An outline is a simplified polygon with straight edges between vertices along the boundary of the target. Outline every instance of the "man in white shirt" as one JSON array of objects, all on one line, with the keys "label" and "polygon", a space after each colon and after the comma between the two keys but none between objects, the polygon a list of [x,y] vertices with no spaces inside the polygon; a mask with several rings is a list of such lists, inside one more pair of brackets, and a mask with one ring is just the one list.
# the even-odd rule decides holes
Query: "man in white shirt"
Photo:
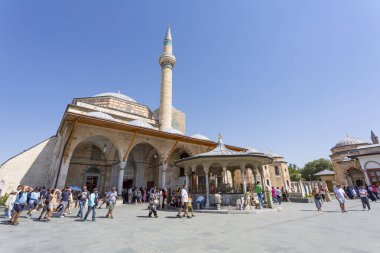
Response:
[{"label": "man in white shirt", "polygon": [[341,187],[341,185],[337,185],[335,190],[334,192],[338,201],[339,202],[342,213],[347,212],[345,209],[345,202],[347,197],[348,199],[348,197],[345,192]]},{"label": "man in white shirt", "polygon": [[181,206],[177,215],[178,218],[182,218],[181,213],[183,210],[184,212],[187,217],[187,218],[191,218],[188,213],[188,198],[187,185],[183,185],[183,187],[181,191]]}]

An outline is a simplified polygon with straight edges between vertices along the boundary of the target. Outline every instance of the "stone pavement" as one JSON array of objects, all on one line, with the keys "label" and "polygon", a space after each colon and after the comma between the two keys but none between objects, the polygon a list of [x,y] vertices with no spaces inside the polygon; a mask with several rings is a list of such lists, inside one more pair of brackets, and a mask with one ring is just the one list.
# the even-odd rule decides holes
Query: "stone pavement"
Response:
[{"label": "stone pavement", "polygon": [[341,214],[337,201],[325,204],[323,208],[326,212],[320,213],[316,212],[314,204],[284,203],[281,211],[269,211],[241,214],[225,214],[197,213],[194,219],[175,218],[176,213],[171,211],[159,212],[159,219],[147,218],[147,211],[144,205],[122,205],[115,208],[115,219],[111,220],[103,218],[106,213],[106,209],[99,210],[96,222],[79,222],[76,217],[54,218],[48,223],[22,218],[18,226],[6,225],[3,218],[0,227],[0,253],[23,252],[52,252],[56,253],[65,252],[161,252],[165,253],[172,252],[260,252],[323,252],[327,253],[334,252],[378,252],[380,248],[379,232],[380,228],[380,203],[371,203],[373,208],[370,212],[362,211],[360,200],[348,201],[348,213]]}]

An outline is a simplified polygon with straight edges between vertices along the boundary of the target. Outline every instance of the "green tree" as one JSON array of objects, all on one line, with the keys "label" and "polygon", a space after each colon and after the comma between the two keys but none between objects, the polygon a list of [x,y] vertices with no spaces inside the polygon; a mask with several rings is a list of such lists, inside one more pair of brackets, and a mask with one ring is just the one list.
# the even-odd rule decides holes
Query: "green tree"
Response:
[{"label": "green tree", "polygon": [[302,176],[305,180],[314,180],[317,178],[313,175],[315,174],[326,169],[328,170],[332,170],[332,165],[331,161],[327,159],[322,158],[320,159],[309,162],[301,169],[300,168],[300,172]]},{"label": "green tree", "polygon": [[302,175],[300,174],[300,170],[298,169],[300,169],[297,165],[293,164],[289,164],[288,168],[291,181],[301,181],[302,179]]}]

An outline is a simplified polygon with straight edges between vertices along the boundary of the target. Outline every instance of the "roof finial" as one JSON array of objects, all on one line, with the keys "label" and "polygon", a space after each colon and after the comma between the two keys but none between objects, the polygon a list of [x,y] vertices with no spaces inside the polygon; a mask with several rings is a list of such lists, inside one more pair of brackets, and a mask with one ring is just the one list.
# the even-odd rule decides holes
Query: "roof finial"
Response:
[{"label": "roof finial", "polygon": [[218,142],[222,142],[222,134],[220,132],[218,135]]}]

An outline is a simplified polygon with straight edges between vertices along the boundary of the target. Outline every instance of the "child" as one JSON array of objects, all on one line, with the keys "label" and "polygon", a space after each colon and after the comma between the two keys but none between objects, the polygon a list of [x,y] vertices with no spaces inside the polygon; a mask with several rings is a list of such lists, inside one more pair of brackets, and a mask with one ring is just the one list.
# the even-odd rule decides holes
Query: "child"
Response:
[{"label": "child", "polygon": [[9,218],[10,219],[12,214],[13,206],[16,199],[16,192],[14,191],[12,191],[10,195],[9,195],[5,204],[6,207],[5,212],[5,218]]},{"label": "child", "polygon": [[[195,217],[194,213],[193,215],[192,201],[191,194],[188,194],[188,211],[189,215],[191,212],[192,217]],[[186,216],[185,215],[185,213],[184,213],[182,217]]]}]

